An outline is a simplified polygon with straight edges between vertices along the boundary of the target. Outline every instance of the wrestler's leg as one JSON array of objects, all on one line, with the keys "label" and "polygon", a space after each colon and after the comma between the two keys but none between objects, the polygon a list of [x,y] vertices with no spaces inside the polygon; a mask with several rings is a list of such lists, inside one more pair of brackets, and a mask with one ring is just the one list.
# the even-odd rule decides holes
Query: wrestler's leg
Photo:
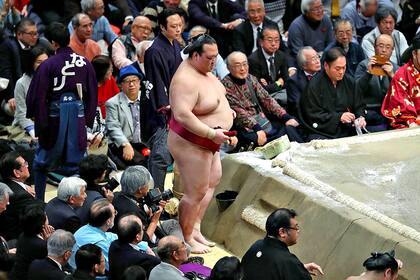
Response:
[{"label": "wrestler's leg", "polygon": [[179,220],[183,233],[185,241],[192,247],[191,251],[194,253],[207,253],[210,249],[208,247],[196,241],[192,236],[194,224],[197,219],[200,208],[200,203],[205,196],[208,188],[213,155],[210,151],[202,149],[189,143],[175,134],[170,132],[168,139],[168,147],[174,158],[179,169],[184,188],[184,194],[179,206]]},{"label": "wrestler's leg", "polygon": [[211,247],[215,246],[215,243],[209,241],[202,235],[201,230],[201,222],[204,216],[209,204],[213,197],[215,189],[215,187],[219,184],[222,173],[222,170],[219,151],[213,155],[213,159],[210,172],[209,181],[209,187],[204,198],[200,203],[200,208],[197,219],[194,226],[194,231],[193,233],[194,239],[203,244]]}]

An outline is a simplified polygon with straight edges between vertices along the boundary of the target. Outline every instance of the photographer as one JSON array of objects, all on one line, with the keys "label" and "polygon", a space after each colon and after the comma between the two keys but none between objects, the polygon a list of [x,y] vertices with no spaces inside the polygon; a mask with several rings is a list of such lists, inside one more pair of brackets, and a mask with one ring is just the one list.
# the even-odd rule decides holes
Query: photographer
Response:
[{"label": "photographer", "polygon": [[[166,200],[171,196],[167,193],[162,194],[163,200],[156,202],[156,197],[161,197],[156,195],[159,189],[153,189],[154,185],[154,181],[149,172],[144,166],[129,166],[123,173],[121,179],[121,187],[122,191],[115,193],[113,204],[118,213],[115,224],[117,224],[120,217],[128,213],[132,213],[139,217],[143,224],[145,233],[143,236],[143,240],[148,242],[150,247],[155,247],[159,238],[161,238],[166,235],[174,235],[183,240],[183,237],[181,229],[177,220],[172,219],[164,221],[160,221],[161,214],[166,204]],[[147,205],[144,201],[147,200]],[[153,202],[149,203],[151,199]],[[147,196],[149,199],[145,199]]]},{"label": "photographer", "polygon": [[107,198],[108,201],[112,203],[114,196],[113,192],[109,189],[115,188],[119,184],[111,185],[106,183],[108,164],[108,159],[106,155],[89,155],[83,158],[79,164],[79,173],[81,178],[87,183],[86,190],[87,197],[82,207],[76,210],[79,216],[83,225],[87,223],[89,212],[90,207],[93,202],[94,201],[101,198]]}]

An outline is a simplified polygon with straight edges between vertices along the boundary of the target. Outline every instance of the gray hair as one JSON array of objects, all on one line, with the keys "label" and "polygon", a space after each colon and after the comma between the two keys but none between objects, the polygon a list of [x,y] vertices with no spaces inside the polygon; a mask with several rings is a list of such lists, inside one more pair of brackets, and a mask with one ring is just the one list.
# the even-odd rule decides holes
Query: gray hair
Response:
[{"label": "gray hair", "polygon": [[63,178],[59,184],[57,192],[57,198],[63,201],[67,202],[70,197],[73,196],[80,196],[81,191],[82,187],[86,187],[87,183],[82,179],[77,177],[65,177],[67,178]]},{"label": "gray hair", "polygon": [[136,166],[131,166],[126,169],[123,173],[120,180],[121,188],[122,192],[132,195],[136,193],[138,189],[142,189],[146,187],[153,188],[154,186],[154,182],[152,177],[149,171],[143,166],[138,165]]},{"label": "gray hair", "polygon": [[13,194],[13,191],[5,184],[1,182],[0,183],[0,200],[3,200],[6,196],[6,194],[10,196],[11,195]]},{"label": "gray hair", "polygon": [[89,17],[87,14],[83,13],[78,13],[72,17],[71,22],[71,23],[73,27],[74,28],[78,27],[80,24],[80,22],[81,18],[86,17],[90,18]]},{"label": "gray hair", "polygon": [[301,10],[302,14],[305,14],[309,12],[310,10],[310,6],[316,1],[318,0],[302,0],[301,5]]},{"label": "gray hair", "polygon": [[245,56],[246,58],[246,56],[243,52],[239,51],[234,51],[228,55],[226,59],[226,63],[228,67],[229,66],[231,65],[232,58],[237,55],[241,54]]},{"label": "gray hair", "polygon": [[94,9],[96,6],[96,0],[81,0],[80,5],[81,3],[81,8],[83,12],[87,12]]},{"label": "gray hair", "polygon": [[245,3],[245,10],[248,11],[248,5],[251,3],[257,3],[261,4],[264,9],[264,1],[262,0],[246,0]]},{"label": "gray hair", "polygon": [[189,41],[193,36],[190,34],[193,34],[197,32],[202,33],[202,34],[207,33],[207,28],[201,25],[197,25],[192,28],[191,29],[188,36]]},{"label": "gray hair", "polygon": [[58,229],[49,237],[47,242],[48,256],[60,257],[63,256],[66,251],[71,251],[76,241],[72,233],[61,229]]},{"label": "gray hair", "polygon": [[334,31],[338,31],[337,30],[339,26],[347,24],[351,26],[351,27],[353,31],[353,27],[352,22],[347,19],[337,19],[339,20],[335,21],[334,26]]},{"label": "gray hair", "polygon": [[299,66],[299,67],[303,68],[302,67],[307,64],[307,61],[305,56],[304,53],[305,50],[314,50],[313,47],[309,46],[305,46],[301,48],[300,48],[297,54],[296,59]]},{"label": "gray hair", "polygon": [[379,24],[381,20],[389,16],[391,16],[394,20],[396,24],[397,22],[398,15],[395,9],[390,7],[385,6],[381,6],[381,8],[380,6],[376,12],[375,16],[375,20],[378,25]]},{"label": "gray hair", "polygon": [[136,49],[136,55],[141,56],[143,56],[145,52],[151,45],[153,41],[149,40],[144,40],[137,44]]}]

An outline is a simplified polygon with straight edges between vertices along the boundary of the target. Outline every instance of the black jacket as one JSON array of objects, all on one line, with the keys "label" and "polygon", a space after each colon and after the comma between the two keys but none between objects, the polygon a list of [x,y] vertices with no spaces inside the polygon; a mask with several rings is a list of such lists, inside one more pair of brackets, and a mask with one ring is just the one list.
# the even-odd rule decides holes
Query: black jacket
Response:
[{"label": "black jacket", "polygon": [[60,280],[64,279],[66,275],[53,260],[47,257],[48,258],[41,259],[37,259],[32,262],[29,268],[28,275],[28,280]]}]

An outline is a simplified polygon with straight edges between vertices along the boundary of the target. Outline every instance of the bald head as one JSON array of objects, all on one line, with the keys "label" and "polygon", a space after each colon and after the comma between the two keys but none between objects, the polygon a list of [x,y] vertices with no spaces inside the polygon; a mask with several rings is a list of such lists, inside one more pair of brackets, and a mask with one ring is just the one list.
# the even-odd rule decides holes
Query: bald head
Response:
[{"label": "bald head", "polygon": [[388,61],[391,56],[394,48],[394,43],[393,39],[390,35],[386,34],[381,34],[376,38],[375,43],[375,54],[378,55],[382,56],[387,58]]},{"label": "bald head", "polygon": [[[157,249],[157,252],[162,261],[173,264],[178,261],[178,256],[175,256],[174,253],[181,249],[184,245],[185,246],[183,242],[178,238],[174,236],[169,235],[164,237],[159,241]],[[186,260],[181,260],[180,264],[181,263]],[[187,255],[186,258],[188,258]]]},{"label": "bald head", "polygon": [[139,217],[135,216],[137,215],[129,214],[131,215],[124,216],[119,220],[118,225],[118,237],[120,241],[128,243],[139,243],[142,239],[143,236],[142,223]]},{"label": "bald head", "polygon": [[149,18],[148,18],[144,16],[137,16],[134,20],[131,27],[131,33],[137,40],[141,42],[142,41],[148,39],[152,31],[152,24]]},{"label": "bald head", "polygon": [[233,77],[240,79],[245,79],[248,75],[248,61],[246,56],[243,52],[235,51],[230,54],[226,59],[228,68]]}]

